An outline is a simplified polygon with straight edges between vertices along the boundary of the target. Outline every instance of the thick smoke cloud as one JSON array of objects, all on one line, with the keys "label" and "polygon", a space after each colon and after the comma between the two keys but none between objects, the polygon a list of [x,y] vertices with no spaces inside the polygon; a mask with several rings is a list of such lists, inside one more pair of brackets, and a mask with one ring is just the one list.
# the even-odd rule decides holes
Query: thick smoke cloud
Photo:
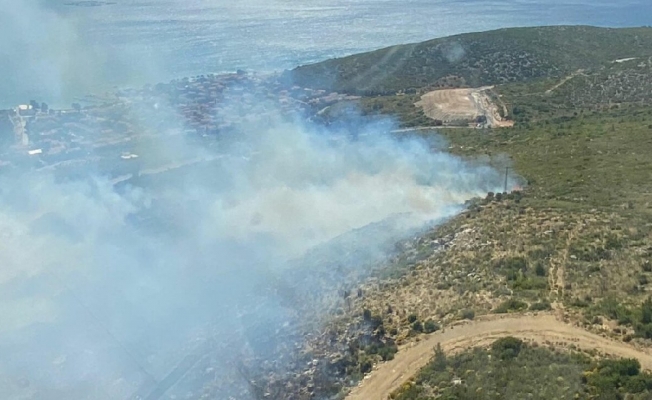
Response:
[{"label": "thick smoke cloud", "polygon": [[464,201],[500,187],[500,176],[489,168],[466,165],[462,160],[441,152],[433,152],[425,142],[415,139],[398,140],[386,134],[389,126],[361,122],[354,137],[345,129],[334,133],[302,122],[275,117],[242,126],[235,141],[210,151],[180,140],[161,137],[156,153],[162,158],[195,152],[213,161],[165,173],[140,186],[114,187],[105,176],[59,181],[48,175],[32,174],[2,177],[0,205],[0,286],[0,397],[8,399],[104,399],[127,398],[144,386],[163,379],[199,341],[209,337],[230,348],[262,350],[240,331],[248,329],[239,316],[251,309],[266,319],[265,325],[283,324],[293,310],[285,298],[269,295],[261,299],[260,292],[276,293],[275,282],[293,286],[287,261],[299,259],[307,252],[355,229],[400,217],[382,236],[365,238],[366,247],[386,245],[388,237],[397,239],[434,221],[451,216],[459,210]]},{"label": "thick smoke cloud", "polygon": [[[190,392],[198,399],[204,386],[215,385],[218,398],[228,398],[227,383],[241,379],[233,362],[249,355],[276,358],[274,352],[287,337],[277,334],[297,318],[297,309],[311,309],[317,314],[329,305],[310,301],[337,291],[337,286],[321,284],[313,270],[354,269],[363,277],[368,263],[382,258],[394,241],[457,213],[466,200],[500,188],[502,178],[491,168],[470,165],[415,138],[399,140],[387,134],[393,125],[356,119],[353,127],[328,129],[285,117],[268,105],[265,117],[245,123],[210,149],[179,136],[160,133],[161,124],[183,128],[185,121],[163,105],[158,112],[174,121],[155,120],[139,109],[132,112],[144,121],[139,130],[154,134],[153,140],[134,140],[134,152],[163,171],[116,184],[106,172],[85,164],[72,177],[53,172],[17,172],[0,176],[0,399],[83,400],[165,398]],[[91,91],[109,69],[121,63],[105,50],[93,49],[77,32],[74,21],[61,16],[50,2],[0,0],[0,73],[33,89],[36,98],[61,99],[68,93]],[[10,90],[0,82],[4,101],[13,101]],[[205,161],[183,167],[188,159]],[[200,378],[187,370],[201,368]]]}]

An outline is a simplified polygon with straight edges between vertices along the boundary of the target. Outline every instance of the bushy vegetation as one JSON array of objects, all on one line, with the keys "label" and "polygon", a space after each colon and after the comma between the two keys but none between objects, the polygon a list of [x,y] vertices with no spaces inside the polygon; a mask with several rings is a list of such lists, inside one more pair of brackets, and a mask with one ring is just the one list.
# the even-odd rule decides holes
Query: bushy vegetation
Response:
[{"label": "bushy vegetation", "polygon": [[612,297],[610,297],[603,300],[587,311],[588,316],[602,316],[616,321],[621,325],[633,327],[636,336],[647,339],[652,339],[652,299],[648,298],[637,306],[629,306],[622,302],[622,300],[618,300]]},{"label": "bushy vegetation", "polygon": [[550,302],[546,300],[542,300],[542,301],[531,304],[529,308],[532,311],[545,311],[553,309],[550,303]]},{"label": "bushy vegetation", "polygon": [[466,309],[461,311],[461,317],[462,319],[473,320],[475,317],[475,311],[471,309]]},{"label": "bushy vegetation", "polygon": [[495,268],[505,274],[507,280],[512,289],[521,290],[547,290],[548,282],[545,276],[545,270],[540,259],[535,267],[529,265],[527,257],[522,256],[510,257],[497,260],[495,264]]},{"label": "bushy vegetation", "polygon": [[[639,303],[644,299],[646,288],[652,280],[649,264],[652,256],[646,249],[651,248],[652,205],[647,194],[652,190],[649,172],[652,168],[652,159],[646,155],[652,153],[652,107],[631,105],[576,115],[564,121],[553,117],[535,126],[493,131],[488,135],[472,130],[441,131],[453,144],[453,150],[469,158],[503,152],[511,154],[514,168],[528,181],[527,194],[517,205],[496,215],[494,221],[510,230],[503,233],[498,229],[491,229],[496,240],[516,244],[502,249],[504,256],[494,260],[493,268],[504,277],[509,288],[516,294],[531,298],[527,292],[536,292],[540,298],[552,288],[543,289],[550,280],[551,268],[564,267],[564,285],[557,294],[584,299],[590,297],[589,305],[598,299],[612,296],[622,302],[626,298]],[[509,224],[501,223],[508,215],[514,216]],[[524,218],[532,211],[534,218]],[[490,224],[492,219],[488,218],[482,224]],[[539,230],[544,224],[550,227]]]},{"label": "bushy vegetation", "polygon": [[473,87],[511,82],[521,82],[547,77],[562,77],[580,68],[595,68],[617,59],[632,57],[646,57],[652,55],[652,29],[645,28],[625,29],[610,29],[578,26],[562,27],[513,28],[487,32],[466,34],[433,40],[416,44],[402,45],[300,67],[288,73],[285,77],[292,82],[304,86],[367,95],[393,95],[401,91],[409,93],[429,88]]},{"label": "bushy vegetation", "polygon": [[595,361],[582,354],[558,351],[543,347],[534,347],[512,337],[505,337],[494,342],[489,349],[476,348],[448,357],[440,348],[436,348],[434,358],[412,381],[407,383],[391,396],[393,400],[468,399],[542,399],[648,399],[652,394],[652,376],[642,372],[638,360],[626,359]]},{"label": "bushy vegetation", "polygon": [[440,329],[440,325],[435,322],[431,320],[428,320],[424,325],[424,332],[427,333],[432,333]]},{"label": "bushy vegetation", "polygon": [[512,298],[505,301],[498,306],[494,311],[494,313],[505,313],[517,311],[522,311],[528,309],[528,304],[524,302],[517,299]]},{"label": "bushy vegetation", "polygon": [[[642,57],[651,41],[642,46],[610,42],[605,49],[596,49],[583,35],[604,32],[580,27],[576,47],[584,46],[591,52],[588,70],[573,76],[584,65],[573,61],[577,53],[569,53],[563,69],[548,68],[549,74],[523,78],[514,71],[509,73],[528,83],[511,83],[497,87],[517,123],[513,129],[441,129],[436,138],[446,138],[446,150],[474,162],[491,165],[501,171],[510,168],[509,185],[518,184],[524,192],[494,194],[469,202],[469,211],[417,239],[413,247],[393,260],[393,274],[382,275],[378,284],[365,291],[364,306],[370,308],[368,319],[382,314],[386,328],[399,344],[433,328],[433,318],[443,324],[466,316],[464,309],[480,314],[551,310],[553,304],[565,306],[565,316],[602,330],[612,324],[602,325],[605,319],[619,321],[622,340],[652,339],[652,303],[648,299],[652,277],[652,179],[652,110],[645,90],[638,90],[638,64],[598,64],[619,58]],[[441,353],[413,384],[404,386],[397,399],[483,399],[558,398],[599,399],[650,398],[648,377],[626,363],[603,364],[580,357],[524,345],[496,356],[497,350],[478,349],[448,358]],[[395,94],[361,99],[365,114],[399,114],[406,125],[421,125],[420,116],[412,105],[417,94]],[[410,70],[401,82],[393,81],[391,68],[377,81],[369,79],[358,88],[366,90],[409,88]],[[369,367],[365,360],[381,361],[382,357],[360,347],[352,370],[359,373]],[[621,85],[613,89],[622,103],[604,103],[614,96],[597,96],[610,85]],[[618,33],[648,35],[650,29],[605,31]],[[464,85],[481,81],[447,79],[446,85]],[[352,76],[336,80],[342,89],[357,79]],[[436,243],[447,243],[446,251],[435,252]],[[417,134],[430,138],[434,132],[420,130]],[[351,68],[365,68],[363,58]],[[461,64],[460,76],[470,70]],[[397,58],[403,48],[391,52]]]},{"label": "bushy vegetation", "polygon": [[652,57],[646,56],[623,62],[610,62],[596,69],[575,71],[562,78],[546,78],[529,83],[521,82],[502,85],[497,89],[503,96],[503,102],[510,104],[509,116],[519,124],[530,127],[535,123],[549,124],[554,121],[569,122],[579,116],[587,115],[593,118],[596,114],[629,104],[639,105],[652,103]]},{"label": "bushy vegetation", "polygon": [[[523,194],[491,195],[470,203],[468,212],[425,235],[420,241],[426,243],[457,235],[462,244],[430,257],[412,257],[409,252],[398,258],[396,280],[383,285],[383,291],[369,291],[371,303],[378,302],[380,313],[390,303],[394,310],[406,309],[428,318],[434,315],[441,321],[459,319],[462,309],[473,309],[480,314],[491,312],[545,311],[556,301],[566,306],[578,320],[583,320],[593,305],[611,296],[621,303],[638,306],[647,298],[652,278],[652,205],[649,197],[652,187],[649,173],[652,169],[652,107],[630,105],[581,113],[563,120],[553,115],[529,127],[521,125],[511,129],[480,130],[476,129],[439,130],[438,137],[446,137],[448,150],[473,162],[477,160],[504,171],[506,164],[521,177],[509,179],[524,186]],[[403,333],[411,329],[399,323],[405,318],[393,318],[392,327]],[[491,292],[493,303],[477,301],[482,291]],[[432,133],[420,130],[418,134],[429,138]],[[468,237],[459,233],[469,229],[473,231]]]},{"label": "bushy vegetation", "polygon": [[396,115],[400,119],[401,125],[406,127],[423,126],[437,126],[439,123],[425,115],[422,107],[415,106],[415,103],[419,101],[420,96],[416,95],[394,95],[392,96],[364,97],[357,104],[360,110],[361,114],[366,116],[373,115]]}]

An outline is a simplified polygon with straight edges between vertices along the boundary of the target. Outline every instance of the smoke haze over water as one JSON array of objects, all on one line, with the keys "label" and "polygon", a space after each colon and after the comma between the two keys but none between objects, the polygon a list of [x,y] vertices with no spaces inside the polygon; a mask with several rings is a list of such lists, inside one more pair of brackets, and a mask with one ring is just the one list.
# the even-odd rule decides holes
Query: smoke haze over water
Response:
[{"label": "smoke haze over water", "polygon": [[101,92],[114,86],[153,84],[178,77],[248,68],[260,71],[280,70],[311,62],[397,44],[420,41],[453,34],[507,27],[558,24],[585,24],[601,26],[636,26],[652,24],[652,3],[646,0],[629,0],[616,2],[612,0],[458,0],[454,1],[412,0],[309,0],[300,2],[283,0],[248,0],[244,1],[200,0],[112,1],[116,4],[97,7],[81,7],[66,5],[64,0],[0,0],[0,94],[0,107],[10,107],[33,99],[67,107],[76,96]]}]

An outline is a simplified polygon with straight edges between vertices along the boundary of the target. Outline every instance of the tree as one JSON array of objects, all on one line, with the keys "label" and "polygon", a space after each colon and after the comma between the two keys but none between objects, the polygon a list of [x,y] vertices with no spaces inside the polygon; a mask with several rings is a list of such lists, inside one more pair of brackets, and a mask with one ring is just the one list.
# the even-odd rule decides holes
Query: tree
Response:
[{"label": "tree", "polygon": [[641,306],[641,323],[645,324],[649,324],[652,323],[652,299],[648,297]]},{"label": "tree", "polygon": [[81,104],[77,103],[72,103],[72,108],[78,112],[80,112],[82,107],[81,108]]},{"label": "tree", "polygon": [[443,350],[440,343],[437,343],[436,347],[435,348],[435,354],[431,365],[432,365],[433,369],[437,370],[438,371],[442,371],[446,369],[447,365],[447,359],[446,355]]},{"label": "tree", "polygon": [[426,321],[423,328],[424,328],[425,333],[432,333],[440,329],[440,327],[437,323],[430,319]]},{"label": "tree", "polygon": [[492,345],[492,351],[495,355],[504,360],[512,359],[518,356],[523,346],[523,341],[519,339],[512,337],[506,337],[496,340]]}]

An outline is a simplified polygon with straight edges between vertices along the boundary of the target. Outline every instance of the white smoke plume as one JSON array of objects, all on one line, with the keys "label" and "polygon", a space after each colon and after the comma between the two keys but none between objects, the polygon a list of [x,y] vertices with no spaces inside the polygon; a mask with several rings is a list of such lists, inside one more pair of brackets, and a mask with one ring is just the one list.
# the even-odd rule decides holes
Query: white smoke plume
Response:
[{"label": "white smoke plume", "polygon": [[[104,399],[127,398],[146,382],[162,380],[182,358],[187,345],[210,329],[214,337],[230,337],[238,325],[237,311],[250,306],[257,291],[269,284],[269,274],[283,277],[286,262],[342,234],[401,215],[408,216],[389,233],[396,239],[429,223],[455,214],[466,200],[500,187],[500,176],[490,168],[467,166],[461,159],[430,149],[426,142],[415,139],[396,140],[376,124],[360,125],[355,139],[345,131],[333,132],[281,117],[240,127],[237,141],[211,153],[205,148],[195,148],[197,154],[212,155],[212,161],[192,167],[179,176],[172,171],[141,187],[128,185],[119,191],[101,176],[58,182],[51,175],[2,176],[0,204],[0,265],[0,321],[0,397],[8,399]],[[173,147],[161,136],[157,152],[161,157],[190,152],[195,146],[175,140]],[[262,313],[282,324],[285,313],[277,300],[267,298],[270,306]],[[375,245],[373,236],[366,243]]]},{"label": "white smoke plume", "polygon": [[[467,199],[501,188],[501,175],[488,167],[470,165],[415,138],[397,139],[388,134],[392,123],[378,124],[359,118],[354,128],[327,129],[269,111],[266,118],[246,123],[210,148],[161,132],[161,120],[144,118],[142,130],[156,135],[150,140],[134,141],[134,151],[153,165],[172,165],[171,171],[150,174],[116,186],[106,172],[86,164],[81,178],[49,172],[18,172],[0,175],[0,400],[93,400],[141,398],[171,398],[172,393],[200,397],[209,373],[217,383],[236,373],[230,361],[248,353],[270,353],[284,339],[274,335],[292,319],[305,291],[312,295],[335,289],[310,280],[313,267],[330,268],[330,261],[345,259],[347,269],[363,268],[391,242],[457,213]],[[0,0],[0,70],[52,99],[76,85],[86,90],[102,79],[108,54],[88,47],[71,22],[54,13],[44,2]],[[181,127],[186,122],[163,105],[160,110]],[[352,249],[363,242],[359,252],[342,251],[342,244],[329,248],[328,243],[339,240]],[[190,158],[206,160],[183,168],[178,161]],[[200,374],[186,373],[197,364],[203,367]]]},{"label": "white smoke plume", "polygon": [[454,64],[460,62],[464,58],[466,54],[466,50],[464,48],[460,43],[456,41],[445,43],[440,47],[440,50],[445,59],[450,63]]}]

